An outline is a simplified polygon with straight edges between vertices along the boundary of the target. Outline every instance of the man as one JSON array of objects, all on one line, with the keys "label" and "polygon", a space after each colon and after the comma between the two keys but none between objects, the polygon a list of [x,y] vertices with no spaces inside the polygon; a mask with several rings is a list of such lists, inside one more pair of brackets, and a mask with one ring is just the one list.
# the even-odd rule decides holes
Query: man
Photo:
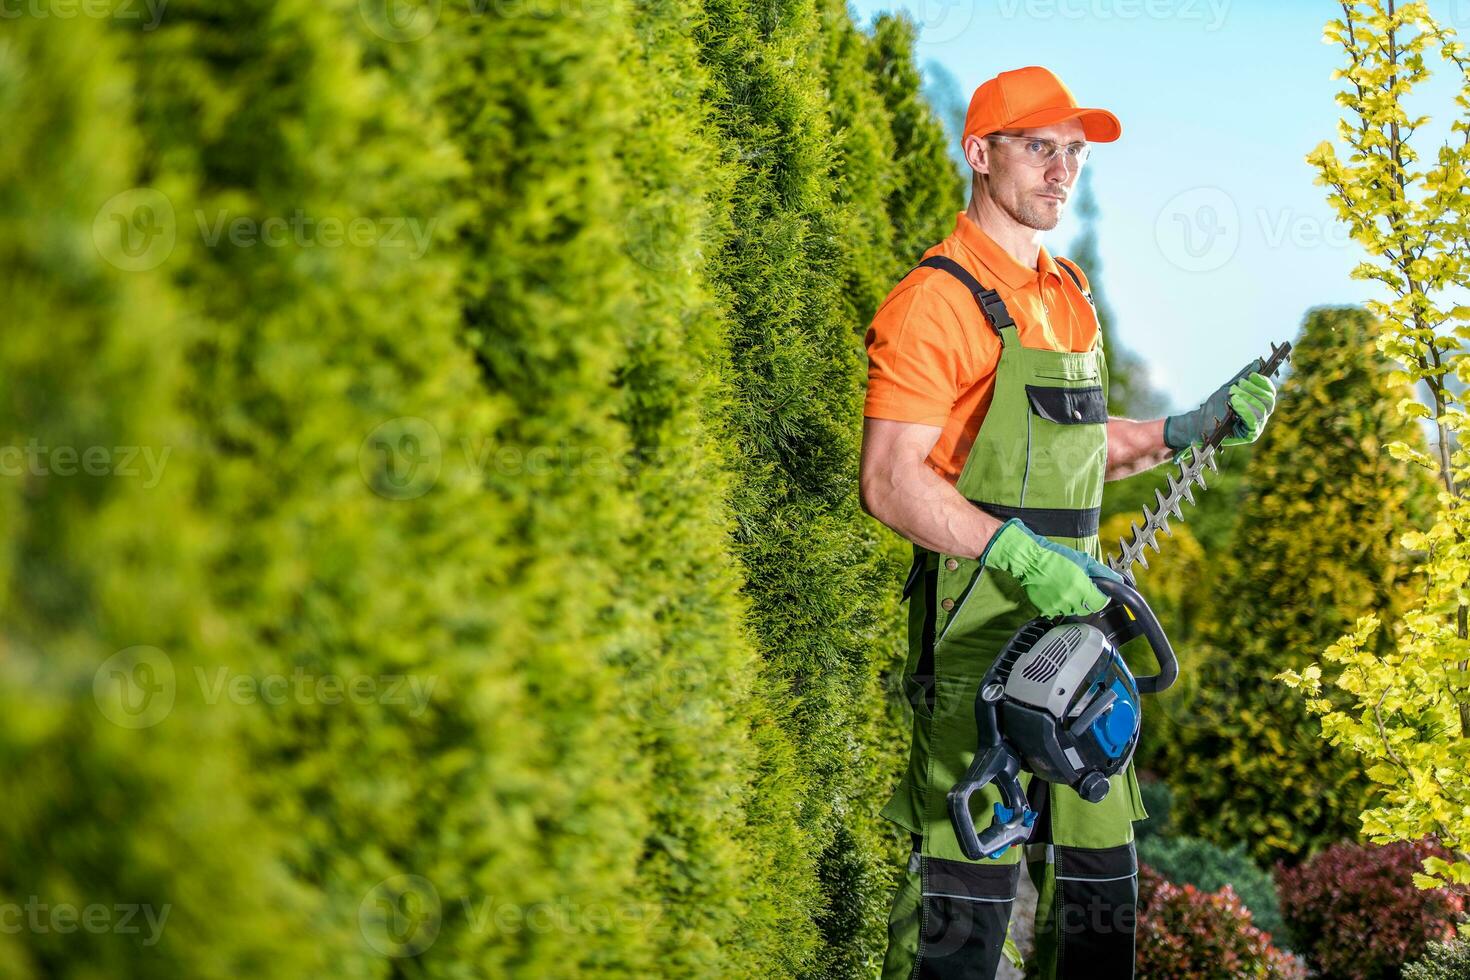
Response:
[{"label": "man", "polygon": [[[1107,370],[1083,272],[1041,247],[1042,232],[1056,227],[1092,144],[1117,140],[1122,128],[1112,112],[1078,106],[1068,89],[1045,67],[1002,72],[976,89],[967,114],[962,149],[973,172],[970,202],[950,236],[932,248],[883,302],[866,337],[870,361],[861,470],[862,505],[867,512],[914,543],[915,562],[905,590],[911,602],[905,684],[914,712],[911,764],[883,814],[911,832],[915,848],[894,902],[884,977],[993,977],[999,962],[1021,864],[1020,847],[974,862],[963,857],[946,812],[946,794],[968,767],[977,739],[973,707],[979,680],[1005,641],[1030,618],[1097,611],[1107,601],[1091,577],[1116,575],[1102,564],[1097,530],[1103,483],[1156,466],[1202,438],[1229,404],[1243,420],[1224,444],[1254,441],[1274,406],[1274,386],[1248,365],[1195,411],[1147,422],[1106,415]],[[1037,957],[1043,977],[1132,977],[1137,884],[1132,822],[1146,816],[1131,763],[1099,803],[1087,803],[1071,789],[1021,775],[1038,818],[1024,855],[1039,896],[1036,919]],[[980,829],[987,826],[1000,794],[991,785],[971,803]]]}]

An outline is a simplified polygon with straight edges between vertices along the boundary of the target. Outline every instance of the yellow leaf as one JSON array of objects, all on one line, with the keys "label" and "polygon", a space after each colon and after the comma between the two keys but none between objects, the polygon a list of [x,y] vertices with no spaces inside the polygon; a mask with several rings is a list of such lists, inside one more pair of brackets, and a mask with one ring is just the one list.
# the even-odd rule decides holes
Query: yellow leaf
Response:
[{"label": "yellow leaf", "polygon": [[1394,767],[1386,763],[1378,763],[1368,768],[1366,775],[1375,782],[1383,784],[1393,784],[1396,780],[1398,772]]}]

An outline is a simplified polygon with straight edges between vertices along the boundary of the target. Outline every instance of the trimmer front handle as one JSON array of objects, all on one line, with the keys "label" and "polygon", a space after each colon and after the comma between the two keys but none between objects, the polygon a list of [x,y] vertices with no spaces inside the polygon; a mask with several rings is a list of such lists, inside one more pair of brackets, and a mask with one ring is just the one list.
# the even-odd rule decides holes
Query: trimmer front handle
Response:
[{"label": "trimmer front handle", "polygon": [[[978,861],[983,857],[998,858],[1013,844],[1023,844],[1028,840],[1037,815],[1029,806],[1018,779],[1019,765],[1018,759],[1001,744],[977,753],[963,779],[948,792],[948,808],[961,850],[969,860]],[[992,821],[984,833],[978,833],[970,809],[970,797],[990,782],[995,782],[1003,801],[994,804]]]},{"label": "trimmer front handle", "polygon": [[1092,583],[1111,601],[1098,612],[1086,617],[1077,617],[1078,621],[1089,622],[1102,630],[1115,647],[1120,648],[1133,637],[1140,635],[1145,637],[1160,666],[1158,674],[1139,676],[1135,678],[1138,691],[1147,694],[1161,693],[1171,687],[1177,679],[1179,667],[1176,655],[1156,616],[1138,591],[1126,582],[1120,582],[1102,575],[1091,576]]}]

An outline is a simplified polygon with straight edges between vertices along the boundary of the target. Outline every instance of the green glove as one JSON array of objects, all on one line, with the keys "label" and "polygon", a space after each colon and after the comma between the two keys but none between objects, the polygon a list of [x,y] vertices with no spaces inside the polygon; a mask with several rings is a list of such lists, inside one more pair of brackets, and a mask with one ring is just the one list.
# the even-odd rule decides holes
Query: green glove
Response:
[{"label": "green glove", "polygon": [[1083,615],[1098,611],[1107,603],[1107,597],[1091,582],[1091,576],[1103,576],[1122,582],[1122,577],[1088,555],[1035,534],[1016,517],[1006,521],[993,536],[979,559],[981,566],[1001,568],[1020,581],[1029,599],[1044,616]]},{"label": "green glove", "polygon": [[1223,447],[1253,442],[1258,438],[1275,404],[1275,388],[1270,380],[1256,371],[1259,360],[1253,360],[1195,410],[1166,418],[1164,428],[1164,442],[1170,449],[1181,450],[1203,441],[1208,429],[1213,428],[1216,419],[1223,419],[1228,408],[1234,408],[1238,416],[1231,433],[1219,443]]}]

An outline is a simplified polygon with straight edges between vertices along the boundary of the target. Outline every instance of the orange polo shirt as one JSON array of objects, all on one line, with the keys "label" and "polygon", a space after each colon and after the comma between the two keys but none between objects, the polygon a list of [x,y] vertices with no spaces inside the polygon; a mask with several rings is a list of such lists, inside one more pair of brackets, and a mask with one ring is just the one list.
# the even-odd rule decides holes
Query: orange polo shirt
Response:
[{"label": "orange polo shirt", "polygon": [[[915,269],[895,286],[880,306],[866,334],[869,369],[864,414],[869,417],[942,426],[942,432],[926,463],[950,482],[955,484],[990,404],[1002,345],[969,290],[950,273],[928,267]],[[1022,346],[1063,351],[1085,351],[1092,347],[1099,331],[1097,319],[1084,293],[1042,246],[1036,270],[1022,266],[962,212],[958,213],[954,231],[922,256],[944,255],[956,261],[988,288],[996,289],[1011,315]]]}]

